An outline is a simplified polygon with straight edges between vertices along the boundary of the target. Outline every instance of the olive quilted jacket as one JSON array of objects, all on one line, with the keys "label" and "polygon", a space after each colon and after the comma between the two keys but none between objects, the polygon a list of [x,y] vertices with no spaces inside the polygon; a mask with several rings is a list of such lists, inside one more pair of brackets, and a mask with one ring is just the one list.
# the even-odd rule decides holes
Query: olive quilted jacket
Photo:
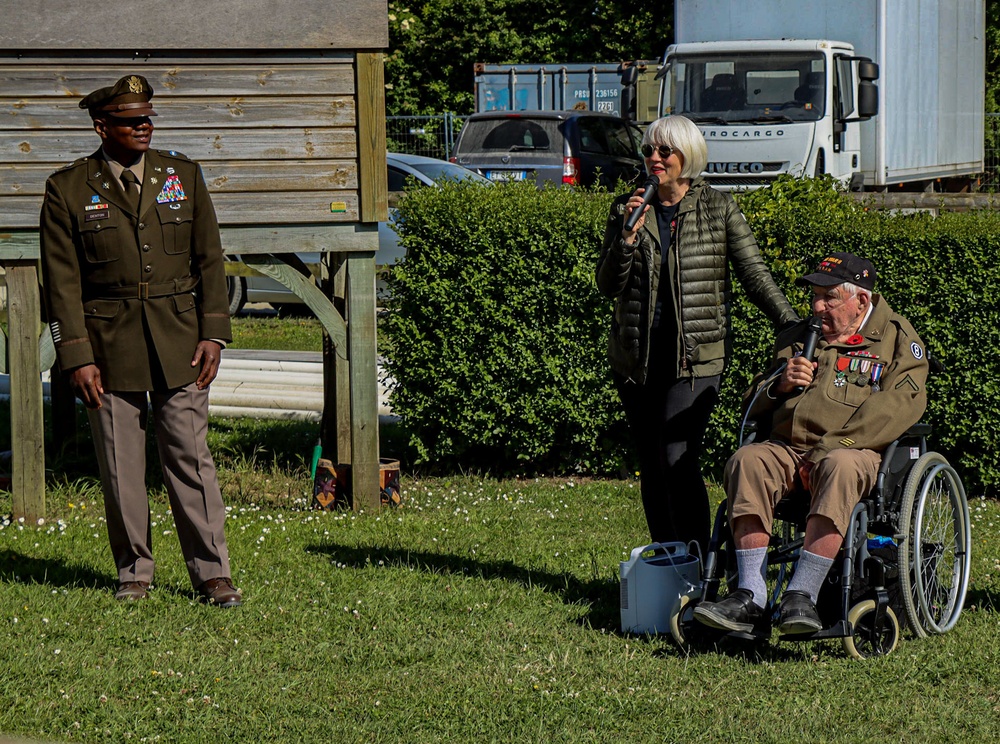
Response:
[{"label": "olive quilted jacket", "polygon": [[652,319],[660,281],[669,281],[672,292],[663,295],[664,313],[671,307],[677,320],[677,376],[682,377],[706,377],[723,373],[729,349],[730,263],[750,299],[778,326],[797,319],[796,314],[772,278],[760,254],[755,238],[730,194],[713,189],[697,178],[678,206],[676,231],[661,269],[661,243],[652,209],[639,233],[637,245],[627,246],[621,238],[625,207],[630,194],[622,194],[612,203],[596,274],[599,291],[615,300],[609,343],[609,357],[613,370],[627,379],[644,384],[647,372]]}]

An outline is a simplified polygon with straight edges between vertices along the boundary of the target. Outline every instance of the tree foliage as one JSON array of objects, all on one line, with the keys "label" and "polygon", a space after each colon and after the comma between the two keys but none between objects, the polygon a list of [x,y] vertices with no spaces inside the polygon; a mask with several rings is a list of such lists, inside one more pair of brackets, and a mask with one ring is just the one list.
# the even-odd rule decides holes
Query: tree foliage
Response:
[{"label": "tree foliage", "polygon": [[1000,101],[1000,70],[1000,2],[991,1],[986,3],[986,35],[985,84],[986,112],[999,112]]},{"label": "tree foliage", "polygon": [[660,57],[673,36],[671,2],[654,5],[636,0],[569,0],[545,4],[523,0],[410,0],[406,2],[389,2],[389,26],[390,50],[386,58],[387,108],[388,115],[415,115],[448,112],[470,114],[474,107],[474,63],[563,63],[612,62]]},{"label": "tree foliage", "polygon": [[[386,58],[387,108],[388,115],[438,114],[447,110],[461,115],[474,111],[474,63],[584,63],[659,58],[673,38],[673,2],[647,3],[636,0],[565,0],[555,3],[541,4],[527,0],[412,0],[388,2],[390,50]],[[1000,111],[1000,1],[986,3],[986,112]]]}]

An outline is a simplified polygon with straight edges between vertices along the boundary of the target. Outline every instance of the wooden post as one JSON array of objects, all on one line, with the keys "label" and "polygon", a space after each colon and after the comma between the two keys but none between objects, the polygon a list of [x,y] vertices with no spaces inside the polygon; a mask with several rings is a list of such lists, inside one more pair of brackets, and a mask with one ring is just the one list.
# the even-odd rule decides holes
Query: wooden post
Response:
[{"label": "wooden post", "polygon": [[[337,463],[347,464],[351,462],[349,363],[347,359],[334,353],[334,346],[328,335],[324,333],[324,402],[321,435],[326,454]],[[329,262],[327,275],[324,280],[324,291],[331,300],[334,307],[347,320],[345,299],[346,279],[346,268],[345,253],[326,254]]]},{"label": "wooden post", "polygon": [[368,508],[377,510],[380,506],[379,481],[378,424],[375,304],[375,265],[374,252],[349,254],[347,262],[348,341],[350,364],[350,392],[352,493],[354,509]]},{"label": "wooden post", "polygon": [[12,498],[13,516],[33,522],[45,515],[44,431],[39,351],[39,329],[40,309],[38,289],[38,275],[35,262],[7,262],[9,353],[11,428],[12,450]]},{"label": "wooden post", "polygon": [[[375,263],[374,252],[377,248],[377,235],[373,235],[372,252],[351,253],[347,259],[346,296],[348,327],[348,348],[350,391],[352,492],[354,508],[379,509],[378,397],[376,351],[375,294]],[[386,149],[384,75],[383,54],[359,52],[356,56],[357,121],[359,166],[359,216],[362,224],[388,220],[386,169],[382,155]]]}]

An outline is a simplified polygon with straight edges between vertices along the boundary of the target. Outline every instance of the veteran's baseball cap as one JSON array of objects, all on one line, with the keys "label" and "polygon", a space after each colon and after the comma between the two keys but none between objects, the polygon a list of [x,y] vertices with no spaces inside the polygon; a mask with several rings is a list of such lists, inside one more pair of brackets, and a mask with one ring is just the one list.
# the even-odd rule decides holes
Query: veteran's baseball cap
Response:
[{"label": "veteran's baseball cap", "polygon": [[845,252],[832,252],[820,262],[813,273],[803,276],[796,280],[797,285],[813,285],[826,287],[844,283],[851,283],[870,291],[874,290],[876,278],[876,271],[872,262],[867,259]]},{"label": "veteran's baseball cap", "polygon": [[114,85],[96,90],[82,99],[79,104],[80,108],[88,110],[92,117],[96,118],[104,114],[109,114],[118,118],[137,118],[157,115],[150,103],[153,93],[153,89],[142,75],[129,75],[118,80]]}]

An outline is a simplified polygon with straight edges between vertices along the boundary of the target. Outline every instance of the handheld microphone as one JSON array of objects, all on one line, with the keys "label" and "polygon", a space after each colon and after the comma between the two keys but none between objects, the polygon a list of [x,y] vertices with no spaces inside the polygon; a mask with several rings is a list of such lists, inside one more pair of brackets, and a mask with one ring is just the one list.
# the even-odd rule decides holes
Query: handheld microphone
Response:
[{"label": "handheld microphone", "polygon": [[642,185],[645,190],[642,196],[643,201],[641,205],[632,211],[623,226],[624,231],[630,232],[634,230],[636,224],[643,214],[646,207],[649,205],[656,194],[659,186],[659,178],[655,175],[649,175]]},{"label": "handheld microphone", "polygon": [[[822,331],[822,319],[816,316],[812,316],[807,324],[805,339],[803,343],[803,350],[801,356],[811,362]],[[805,388],[798,386],[795,392],[800,392]]]}]

